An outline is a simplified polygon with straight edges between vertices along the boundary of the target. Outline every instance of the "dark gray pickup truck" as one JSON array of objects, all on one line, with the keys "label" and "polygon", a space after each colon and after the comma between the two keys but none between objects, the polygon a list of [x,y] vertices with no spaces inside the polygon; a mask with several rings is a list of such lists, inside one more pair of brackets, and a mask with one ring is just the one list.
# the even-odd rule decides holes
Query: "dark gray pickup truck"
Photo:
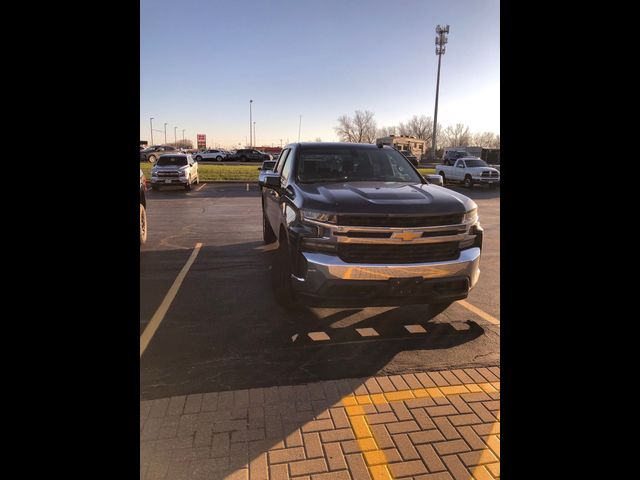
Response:
[{"label": "dark gray pickup truck", "polygon": [[383,145],[340,143],[294,143],[285,147],[273,171],[261,174],[264,243],[279,242],[272,261],[272,282],[276,298],[285,306],[297,302],[314,306],[360,306],[418,304],[437,304],[441,307],[466,297],[478,280],[483,235],[475,202],[461,194],[428,182],[403,155],[391,147]]}]

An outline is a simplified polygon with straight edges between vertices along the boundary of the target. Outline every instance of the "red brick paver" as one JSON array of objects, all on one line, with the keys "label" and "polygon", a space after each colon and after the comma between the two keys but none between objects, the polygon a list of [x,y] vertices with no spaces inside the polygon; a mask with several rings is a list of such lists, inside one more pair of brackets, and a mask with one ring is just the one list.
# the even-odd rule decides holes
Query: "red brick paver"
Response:
[{"label": "red brick paver", "polygon": [[197,479],[244,480],[381,480],[402,479],[431,480],[462,479],[491,480],[500,478],[500,367],[468,369],[319,382],[305,385],[275,387],[179,396],[140,402],[140,480],[193,480]]}]

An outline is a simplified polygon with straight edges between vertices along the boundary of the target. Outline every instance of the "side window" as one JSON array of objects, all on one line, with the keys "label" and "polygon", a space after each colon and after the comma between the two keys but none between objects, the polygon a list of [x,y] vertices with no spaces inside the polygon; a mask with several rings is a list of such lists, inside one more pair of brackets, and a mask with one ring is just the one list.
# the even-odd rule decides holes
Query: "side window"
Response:
[{"label": "side window", "polygon": [[283,166],[290,151],[290,149],[285,149],[282,153],[279,158],[278,162],[274,170],[281,174],[282,174]]},{"label": "side window", "polygon": [[282,168],[281,174],[283,183],[287,182],[290,176],[291,171],[293,162],[293,159],[291,155],[287,155],[287,157],[284,164]]}]

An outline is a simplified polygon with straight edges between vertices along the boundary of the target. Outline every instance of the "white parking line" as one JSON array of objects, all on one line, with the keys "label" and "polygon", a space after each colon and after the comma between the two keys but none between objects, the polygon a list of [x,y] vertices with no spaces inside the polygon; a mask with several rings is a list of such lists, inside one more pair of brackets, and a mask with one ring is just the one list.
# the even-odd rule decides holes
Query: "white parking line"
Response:
[{"label": "white parking line", "polygon": [[176,295],[188,271],[195,260],[202,246],[202,243],[197,243],[186,263],[181,270],[175,280],[168,292],[146,327],[140,338],[140,357],[141,357],[159,326]]},{"label": "white parking line", "polygon": [[199,187],[195,190],[197,191],[200,191],[205,185],[206,187],[206,183],[203,184]]},{"label": "white parking line", "polygon": [[474,313],[490,323],[497,325],[500,325],[500,321],[494,317],[475,306],[471,304],[464,300],[461,300],[457,302],[465,308],[473,313]]}]

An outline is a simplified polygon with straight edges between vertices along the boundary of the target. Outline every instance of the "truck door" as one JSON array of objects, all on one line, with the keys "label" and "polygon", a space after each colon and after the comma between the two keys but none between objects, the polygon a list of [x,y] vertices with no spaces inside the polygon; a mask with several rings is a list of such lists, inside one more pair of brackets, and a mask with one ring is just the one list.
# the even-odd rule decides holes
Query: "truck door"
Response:
[{"label": "truck door", "polygon": [[453,170],[454,178],[454,180],[458,181],[462,181],[464,178],[466,171],[466,166],[464,161],[460,159],[458,161],[457,159],[455,166]]}]

